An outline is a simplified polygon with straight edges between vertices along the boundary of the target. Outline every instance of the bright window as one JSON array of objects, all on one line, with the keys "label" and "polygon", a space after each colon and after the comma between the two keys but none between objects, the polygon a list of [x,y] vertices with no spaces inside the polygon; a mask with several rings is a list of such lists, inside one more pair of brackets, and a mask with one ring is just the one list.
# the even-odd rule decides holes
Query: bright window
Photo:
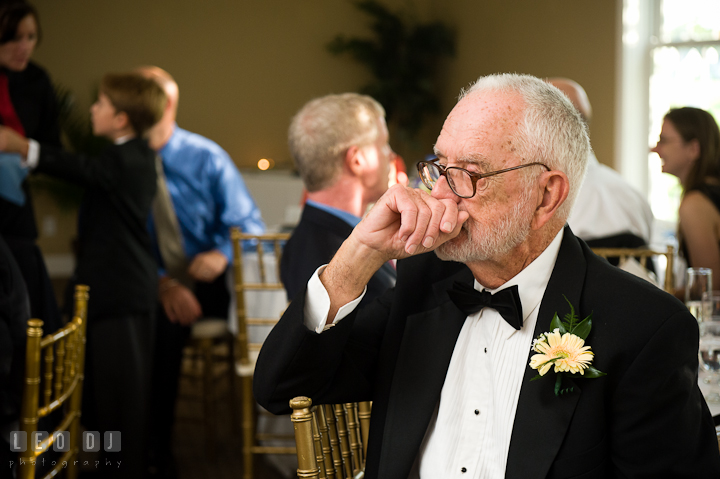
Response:
[{"label": "bright window", "polygon": [[[649,127],[648,146],[654,146],[658,139],[664,114],[672,107],[692,106],[710,111],[716,119],[720,119],[720,0],[660,0],[648,3],[650,19],[657,19],[651,22],[649,30],[650,36],[648,44],[650,65],[648,94],[649,98]],[[648,157],[649,197],[656,219],[676,221],[681,191],[676,177],[661,172],[661,159],[651,152]]]}]

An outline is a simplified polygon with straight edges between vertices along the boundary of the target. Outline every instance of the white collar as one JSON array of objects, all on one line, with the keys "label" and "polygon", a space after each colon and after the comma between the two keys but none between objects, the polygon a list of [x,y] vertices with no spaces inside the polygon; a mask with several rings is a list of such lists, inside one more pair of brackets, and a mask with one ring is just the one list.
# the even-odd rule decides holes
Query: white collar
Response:
[{"label": "white collar", "polygon": [[[499,287],[488,291],[494,293],[502,289],[516,285],[518,286],[518,292],[521,300],[523,313],[523,323],[527,319],[530,314],[538,307],[543,297],[557,258],[564,233],[564,228],[562,228],[553,240],[543,252],[532,262],[515,276]],[[485,289],[476,279],[474,285],[475,289],[479,291]]]},{"label": "white collar", "polygon": [[130,134],[126,135],[118,138],[114,140],[114,144],[117,145],[121,145],[125,143],[134,138],[134,135]]}]

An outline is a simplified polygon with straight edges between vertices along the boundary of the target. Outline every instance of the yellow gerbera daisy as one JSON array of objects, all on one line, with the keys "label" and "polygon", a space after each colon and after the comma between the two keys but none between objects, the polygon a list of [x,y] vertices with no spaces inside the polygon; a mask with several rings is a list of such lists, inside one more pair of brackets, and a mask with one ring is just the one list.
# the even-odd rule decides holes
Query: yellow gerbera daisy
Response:
[{"label": "yellow gerbera daisy", "polygon": [[543,334],[534,343],[532,349],[539,353],[532,356],[530,363],[531,368],[537,369],[541,376],[545,375],[554,364],[554,372],[562,372],[579,373],[584,376],[584,371],[591,363],[594,355],[590,350],[590,346],[584,346],[584,340],[573,334],[567,333],[560,335],[558,328],[552,332]]}]

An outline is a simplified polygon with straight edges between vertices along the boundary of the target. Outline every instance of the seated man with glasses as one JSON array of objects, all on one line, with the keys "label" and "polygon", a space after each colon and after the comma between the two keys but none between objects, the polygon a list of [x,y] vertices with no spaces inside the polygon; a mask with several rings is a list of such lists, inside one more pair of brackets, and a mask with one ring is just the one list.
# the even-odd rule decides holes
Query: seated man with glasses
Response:
[{"label": "seated man with glasses", "polygon": [[[565,224],[585,172],[590,146],[585,124],[564,94],[538,78],[511,74],[483,77],[465,92],[446,120],[435,147],[437,160],[419,164],[419,171],[431,194],[397,185],[388,190],[324,268],[320,268],[268,337],[257,363],[254,392],[261,405],[276,413],[288,413],[288,399],[305,394],[316,404],[373,400],[365,478],[519,478],[572,477],[595,478],[661,477],[718,478],[720,463],[712,418],[697,386],[698,325],[681,302],[659,289],[616,268],[594,255]],[[397,285],[368,306],[356,307],[372,274],[390,258],[399,258]]]}]

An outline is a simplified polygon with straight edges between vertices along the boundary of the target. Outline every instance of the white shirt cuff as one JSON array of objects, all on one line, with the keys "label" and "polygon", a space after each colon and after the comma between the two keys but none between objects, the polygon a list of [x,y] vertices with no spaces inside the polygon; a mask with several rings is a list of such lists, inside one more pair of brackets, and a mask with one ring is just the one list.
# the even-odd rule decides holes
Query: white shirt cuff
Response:
[{"label": "white shirt cuff", "polygon": [[33,169],[37,167],[39,161],[40,147],[39,143],[33,139],[28,139],[28,153],[26,158],[22,165],[31,169]]},{"label": "white shirt cuff", "polygon": [[354,300],[342,306],[338,311],[332,323],[326,325],[325,323],[329,313],[330,305],[330,299],[326,289],[319,278],[319,276],[327,265],[323,265],[317,269],[309,281],[306,293],[306,299],[304,311],[304,323],[307,328],[314,331],[319,334],[323,331],[330,328],[336,323],[351,313],[357,306],[364,296],[367,290],[367,285],[360,296]]}]

